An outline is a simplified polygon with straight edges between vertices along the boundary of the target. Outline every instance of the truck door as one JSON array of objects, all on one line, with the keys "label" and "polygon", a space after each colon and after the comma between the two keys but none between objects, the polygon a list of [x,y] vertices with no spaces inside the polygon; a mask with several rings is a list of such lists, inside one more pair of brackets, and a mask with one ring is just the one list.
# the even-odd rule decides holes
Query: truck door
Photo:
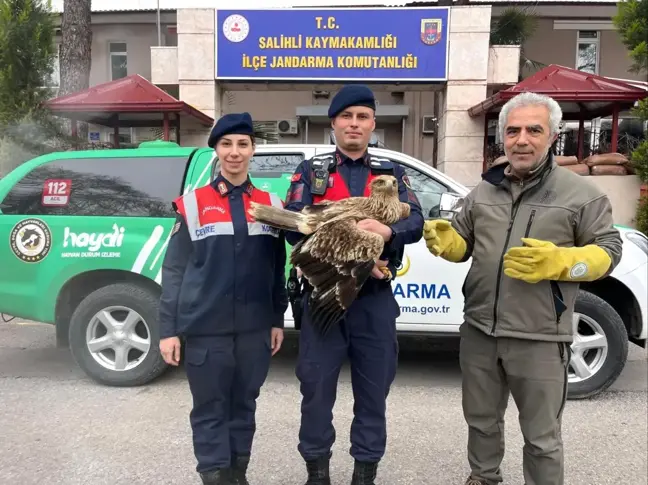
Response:
[{"label": "truck door", "polygon": [[[462,286],[470,263],[455,264],[433,256],[427,249],[425,240],[421,238],[417,243],[405,246],[402,264],[392,285],[395,297],[400,306],[401,314],[397,320],[398,330],[452,333],[456,331],[463,320],[463,301]],[[421,205],[425,220],[439,218],[439,202],[442,193],[451,191],[446,185],[425,173],[403,163],[396,157],[388,157],[392,162],[403,167],[409,180],[410,185]]]}]

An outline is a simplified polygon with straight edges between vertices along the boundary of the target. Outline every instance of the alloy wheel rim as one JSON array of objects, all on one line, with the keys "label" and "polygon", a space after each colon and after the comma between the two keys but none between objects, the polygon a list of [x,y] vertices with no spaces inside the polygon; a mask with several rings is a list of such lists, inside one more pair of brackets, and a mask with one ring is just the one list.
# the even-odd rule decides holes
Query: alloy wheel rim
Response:
[{"label": "alloy wheel rim", "polygon": [[86,346],[93,359],[104,368],[112,371],[121,372],[128,371],[138,366],[149,354],[151,347],[151,334],[149,326],[141,315],[133,309],[123,306],[110,306],[99,311],[92,317],[86,331]]},{"label": "alloy wheel rim", "polygon": [[573,341],[571,345],[571,359],[569,365],[568,377],[569,383],[578,383],[583,382],[591,378],[599,372],[605,363],[608,353],[609,345],[604,332],[600,324],[594,319],[586,315],[574,312],[572,320],[573,328]]}]

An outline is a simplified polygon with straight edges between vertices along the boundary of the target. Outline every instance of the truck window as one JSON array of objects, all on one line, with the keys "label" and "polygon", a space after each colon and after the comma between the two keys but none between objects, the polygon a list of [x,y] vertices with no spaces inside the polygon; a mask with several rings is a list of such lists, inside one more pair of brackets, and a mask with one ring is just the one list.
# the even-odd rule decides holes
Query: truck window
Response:
[{"label": "truck window", "polygon": [[292,174],[297,167],[305,158],[304,153],[257,153],[251,158],[250,162],[249,171],[251,176],[267,178],[274,177],[281,177],[288,173]]},{"label": "truck window", "polygon": [[435,179],[413,168],[406,166],[398,161],[392,159],[393,163],[398,164],[404,168],[413,190],[417,196],[421,204],[424,218],[427,219],[440,218],[439,206],[441,194],[450,191],[448,187]]},{"label": "truck window", "polygon": [[[180,157],[126,157],[124,158],[93,158],[60,160],[45,164],[34,169],[12,188],[3,201],[3,213],[19,215],[63,215],[86,216],[157,217],[176,217],[170,202],[181,193],[181,187],[187,159]],[[60,190],[62,195],[69,185],[69,199],[60,205],[48,205],[43,196],[46,190],[50,193]]]}]

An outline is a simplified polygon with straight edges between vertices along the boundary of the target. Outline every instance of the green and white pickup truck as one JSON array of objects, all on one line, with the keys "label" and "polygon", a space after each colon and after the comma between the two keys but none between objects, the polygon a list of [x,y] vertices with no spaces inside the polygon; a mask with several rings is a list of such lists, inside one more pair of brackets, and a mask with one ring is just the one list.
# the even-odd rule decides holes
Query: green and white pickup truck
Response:
[{"label": "green and white pickup truck", "polygon": [[[166,367],[158,351],[157,309],[161,278],[161,266],[175,217],[170,202],[178,195],[211,182],[215,155],[212,149],[183,147],[167,142],[146,142],[136,149],[77,151],[53,153],[27,161],[0,180],[0,313],[55,325],[58,344],[68,345],[81,368],[94,379],[103,384],[129,386],[145,384],[160,375]],[[613,383],[625,365],[629,341],[644,347],[647,341],[648,239],[636,230],[619,227],[624,243],[623,259],[612,275],[601,281],[581,285],[574,321],[576,332],[569,378],[569,398],[587,397],[600,392]],[[430,256],[423,241],[407,247],[393,290],[402,311],[397,321],[399,332],[456,337],[463,313],[462,285],[471,261],[457,265]],[[294,145],[259,145],[250,166],[252,182],[284,199],[292,172],[301,161],[333,149],[331,145]],[[372,152],[404,166],[427,218],[440,218],[439,206],[442,193],[464,196],[468,189],[430,166],[404,154],[384,149],[370,148]],[[290,307],[286,313],[286,328],[294,328]]]}]

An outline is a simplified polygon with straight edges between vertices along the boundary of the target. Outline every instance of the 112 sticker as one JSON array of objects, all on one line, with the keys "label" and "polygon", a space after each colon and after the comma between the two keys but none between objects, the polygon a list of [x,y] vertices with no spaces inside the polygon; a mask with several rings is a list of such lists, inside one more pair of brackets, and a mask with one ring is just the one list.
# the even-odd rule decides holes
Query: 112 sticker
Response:
[{"label": "112 sticker", "polygon": [[69,179],[47,179],[44,184],[42,198],[42,206],[64,206],[68,204],[70,198],[72,181]]}]

